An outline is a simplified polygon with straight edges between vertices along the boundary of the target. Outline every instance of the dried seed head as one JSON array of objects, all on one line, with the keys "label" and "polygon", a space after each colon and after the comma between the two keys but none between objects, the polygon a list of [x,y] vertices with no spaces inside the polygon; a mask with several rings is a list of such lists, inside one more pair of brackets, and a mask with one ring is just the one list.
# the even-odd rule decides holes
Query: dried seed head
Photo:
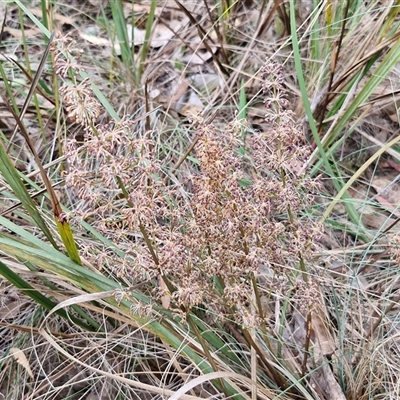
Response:
[{"label": "dried seed head", "polygon": [[296,286],[296,290],[295,294],[293,298],[294,303],[298,306],[301,312],[306,313],[317,310],[320,302],[320,294],[316,282],[312,281],[310,282],[298,281]]},{"label": "dried seed head", "polygon": [[[89,108],[90,112],[83,108],[82,99],[88,100],[90,88],[86,80],[73,89],[63,89],[63,94],[72,116],[83,125],[92,126],[96,129],[86,129],[85,142],[80,146],[72,140],[68,143],[66,152],[70,162],[66,177],[67,185],[75,188],[86,207],[82,212],[96,228],[128,255],[118,262],[119,274],[129,279],[152,279],[162,274],[172,284],[172,307],[182,311],[204,303],[216,315],[231,315],[241,324],[254,327],[261,322],[253,304],[254,288],[252,284],[259,273],[286,276],[296,269],[300,259],[306,263],[321,230],[320,226],[302,212],[312,203],[313,182],[297,175],[293,169],[294,161],[299,162],[307,151],[301,140],[301,134],[285,99],[281,67],[270,63],[265,68],[269,128],[267,132],[254,133],[252,140],[244,141],[240,130],[234,122],[221,129],[199,120],[195,153],[198,163],[190,176],[181,177],[181,182],[189,182],[190,193],[184,193],[184,187],[178,183],[172,184],[155,152],[156,143],[146,138],[139,137],[127,120],[105,126],[94,126],[99,110],[95,100]],[[312,307],[313,286],[298,286],[297,295],[308,307]],[[157,299],[165,295],[163,287],[155,290]]]},{"label": "dried seed head", "polygon": [[87,78],[77,85],[72,85],[64,84],[60,89],[60,93],[63,97],[66,104],[66,110],[69,118],[70,118],[85,128],[94,125],[101,112],[102,108],[100,103],[94,96],[88,78]]},{"label": "dried seed head", "polygon": [[77,43],[71,37],[67,35],[63,36],[60,32],[57,32],[56,36],[51,45],[51,50],[54,54],[53,65],[56,75],[57,75],[63,78],[67,78],[70,71],[74,72],[76,74],[84,70],[80,62],[80,59],[83,53],[83,49],[76,49]]}]

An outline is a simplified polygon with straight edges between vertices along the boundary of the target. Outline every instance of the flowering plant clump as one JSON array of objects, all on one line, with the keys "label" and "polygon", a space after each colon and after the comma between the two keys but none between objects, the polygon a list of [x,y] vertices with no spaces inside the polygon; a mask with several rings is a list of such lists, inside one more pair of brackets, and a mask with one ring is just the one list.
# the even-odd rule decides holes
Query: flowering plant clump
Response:
[{"label": "flowering plant clump", "polygon": [[[235,122],[221,129],[197,120],[195,154],[198,164],[191,167],[192,173],[180,176],[179,182],[171,177],[171,171],[157,154],[157,143],[148,132],[143,136],[138,133],[128,118],[102,125],[96,121],[100,107],[85,81],[68,86],[60,91],[65,98],[67,112],[83,127],[85,134],[82,144],[73,139],[66,140],[66,154],[68,158],[66,185],[73,190],[78,201],[75,208],[77,213],[126,253],[126,259],[113,262],[115,271],[127,279],[160,282],[154,285],[156,298],[169,297],[172,308],[182,313],[188,312],[194,307],[204,305],[219,317],[229,317],[246,326],[256,326],[263,322],[264,313],[257,301],[259,274],[266,276],[263,282],[274,282],[275,277],[295,273],[304,267],[319,231],[317,224],[310,219],[302,217],[303,210],[311,205],[314,182],[296,175],[296,168],[308,153],[285,96],[281,67],[268,61],[261,72],[265,82],[264,89],[269,129],[243,137],[241,128]],[[82,98],[90,104],[89,111],[82,106]]]}]

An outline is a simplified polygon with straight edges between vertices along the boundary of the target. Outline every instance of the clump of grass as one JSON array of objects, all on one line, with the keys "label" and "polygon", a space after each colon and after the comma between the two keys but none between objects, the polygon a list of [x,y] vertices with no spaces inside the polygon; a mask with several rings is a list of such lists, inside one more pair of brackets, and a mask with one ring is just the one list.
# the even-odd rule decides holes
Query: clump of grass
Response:
[{"label": "clump of grass", "polygon": [[[282,328],[264,299],[269,298],[272,302],[283,295],[283,289],[294,295],[285,297],[286,308],[291,301],[309,323],[321,299],[316,281],[308,276],[314,272],[311,257],[321,231],[320,225],[306,213],[312,204],[317,181],[295,173],[310,152],[296,123],[285,93],[282,67],[268,59],[261,73],[264,85],[267,131],[243,136],[242,126],[236,120],[221,129],[198,118],[193,122],[195,163],[186,160],[187,168],[176,170],[164,161],[157,142],[157,132],[139,134],[133,128],[132,121],[125,117],[118,121],[111,119],[107,124],[97,119],[101,109],[85,80],[65,82],[61,88],[68,114],[84,131],[83,141],[66,138],[67,169],[65,174],[66,184],[75,200],[74,217],[82,219],[111,241],[124,255],[123,260],[116,250],[101,255],[89,248],[84,257],[96,264],[100,259],[109,272],[130,284],[141,282],[150,295],[153,308],[161,305],[168,310],[170,318],[188,322],[190,329],[201,345],[214,371],[219,369],[211,354],[213,349],[203,340],[196,320],[199,312],[206,314],[210,329],[233,329],[245,337],[244,344],[260,351],[250,333],[255,329],[267,336],[262,341],[268,350],[278,358],[282,351]],[[276,387],[291,390],[280,373],[270,366],[262,352],[267,375],[274,377]],[[298,350],[298,355],[302,354],[299,379],[306,373],[308,344],[305,350]],[[134,312],[149,317],[156,317],[148,307],[136,307]],[[220,389],[229,394],[227,387],[222,383]],[[309,332],[304,339],[310,341]]]},{"label": "clump of grass", "polygon": [[221,130],[197,120],[195,153],[198,164],[190,175],[179,176],[179,182],[171,182],[171,167],[162,163],[157,152],[157,143],[151,138],[155,133],[146,133],[146,137],[138,137],[129,120],[112,121],[107,125],[95,122],[99,107],[86,82],[65,84],[60,91],[67,103],[67,112],[86,131],[83,143],[67,140],[68,169],[65,177],[67,186],[74,189],[77,198],[81,201],[80,214],[98,230],[127,252],[127,259],[116,271],[119,276],[131,276],[133,280],[161,278],[163,282],[155,293],[157,298],[170,297],[173,308],[187,314],[194,308],[206,303],[208,311],[221,318],[232,318],[238,323],[247,327],[265,324],[264,311],[252,299],[255,290],[258,304],[260,300],[256,284],[259,271],[286,276],[286,265],[291,265],[290,276],[301,268],[306,272],[306,262],[319,231],[313,219],[301,217],[301,211],[310,206],[310,195],[315,183],[310,179],[296,176],[294,163],[302,163],[309,152],[302,144],[302,138],[284,93],[282,69],[274,63],[268,61],[262,72],[265,83],[266,108],[270,130],[247,138],[242,136],[240,127],[232,123]]}]

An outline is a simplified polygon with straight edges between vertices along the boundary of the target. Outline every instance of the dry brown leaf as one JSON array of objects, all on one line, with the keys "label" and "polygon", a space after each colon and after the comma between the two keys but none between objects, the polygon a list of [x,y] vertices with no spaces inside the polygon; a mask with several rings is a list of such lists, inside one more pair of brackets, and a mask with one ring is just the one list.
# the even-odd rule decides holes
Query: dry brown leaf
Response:
[{"label": "dry brown leaf", "polygon": [[[100,37],[97,35],[81,32],[79,32],[80,37],[88,42],[98,46],[111,46],[111,42],[108,39]],[[88,28],[84,31],[88,32]]]},{"label": "dry brown leaf", "polygon": [[[223,88],[224,84],[224,83],[217,74],[213,73],[200,73],[196,74],[191,75],[191,81],[194,87],[201,91],[205,91],[209,93],[211,93],[216,89],[219,87]],[[265,110],[264,113],[265,115]]]},{"label": "dry brown leaf", "polygon": [[324,304],[323,294],[320,291],[320,300],[317,311],[312,311],[311,326],[311,337],[314,344],[314,363],[320,366],[320,368],[314,368],[311,374],[311,384],[314,388],[318,388],[326,400],[347,400],[331,369],[328,364],[327,356],[333,355],[336,349],[336,345],[329,330],[327,314]]},{"label": "dry brown leaf", "polygon": [[199,49],[196,53],[191,52],[187,52],[182,58],[183,62],[189,65],[201,65],[212,58],[212,54],[209,52],[203,49]]},{"label": "dry brown leaf", "polygon": [[102,3],[102,0],[88,0],[89,3],[96,7],[100,7]]},{"label": "dry brown leaf", "polygon": [[312,315],[312,337],[314,342],[318,343],[318,347],[322,355],[331,355],[335,352],[336,346],[335,342],[333,341],[331,333],[329,331],[327,322],[326,317],[326,310],[324,313],[321,309],[322,312],[317,312],[319,313],[313,312]]},{"label": "dry brown leaf", "polygon": [[[158,48],[162,47],[166,45],[171,41],[175,34],[172,30],[168,28],[162,23],[158,23],[158,24],[154,26],[149,45],[153,48]],[[126,24],[129,42],[135,46],[139,46],[144,44],[145,40],[146,30],[137,28],[129,24]],[[107,43],[101,41],[103,45],[113,46],[115,51],[117,55],[120,55],[121,51],[120,45],[117,42],[113,44],[108,40],[106,40]],[[180,29],[181,25],[180,21],[176,21],[174,28],[176,31]],[[93,43],[93,38],[86,38],[89,40]]]},{"label": "dry brown leaf", "polygon": [[[368,202],[370,198],[371,194],[366,188],[361,186],[358,186],[353,189],[350,189],[349,192],[354,200],[359,200],[359,202],[354,202],[358,213],[361,215],[363,224],[369,227],[377,230],[392,223],[393,219],[383,213],[381,209]],[[375,200],[381,203],[383,207],[389,209],[393,209],[393,207],[388,204],[385,204],[385,200],[376,195]]]},{"label": "dry brown leaf", "polygon": [[182,107],[183,106],[182,101],[180,101],[187,91],[189,86],[187,82],[183,79],[179,79],[174,86],[171,94],[170,101],[170,102],[173,107],[173,108],[178,109]]},{"label": "dry brown leaf", "polygon": [[[345,400],[345,396],[329,366],[327,356],[331,356],[335,351],[336,347],[329,329],[327,313],[324,305],[323,294],[319,292],[319,299],[317,308],[311,312],[311,326],[310,339],[311,343],[308,351],[312,350],[312,354],[307,361],[307,367],[309,371],[310,381],[310,387],[315,393],[317,398],[327,400]],[[293,351],[291,361],[289,352],[284,357],[292,362],[296,362],[296,369],[300,372],[302,362],[303,362],[304,347],[308,337],[307,326],[307,318],[306,311],[294,310],[293,315],[293,322],[291,327],[286,327],[284,333],[285,340],[294,345],[292,349],[298,349]]]},{"label": "dry brown leaf", "polygon": [[[5,26],[4,31],[8,33],[14,37],[19,39],[23,39],[24,37],[31,38],[36,35],[41,34],[40,30],[33,26],[29,29],[24,29],[23,31],[20,29],[15,29]],[[54,13],[52,16],[57,23],[63,25],[63,24],[74,25],[74,20],[71,18],[62,14]],[[29,8],[29,10],[35,17],[42,18],[42,10],[35,8]],[[0,15],[1,17],[1,12]]]},{"label": "dry brown leaf", "polygon": [[32,38],[32,37],[41,33],[39,29],[25,29],[23,33],[21,30],[22,29],[16,29],[8,27],[4,27],[4,32],[6,32],[10,34],[12,36],[18,39],[23,39],[23,37],[25,37]]},{"label": "dry brown leaf", "polygon": [[[314,353],[321,355],[332,355],[336,348],[336,346],[329,331],[322,309],[323,306],[318,306],[321,308],[321,312],[312,312],[311,325],[311,340],[314,344]],[[293,337],[300,348],[304,347],[307,335],[306,322],[305,315],[296,309],[293,314],[294,321],[295,321],[293,333]]]},{"label": "dry brown leaf", "polygon": [[[74,19],[65,15],[58,13],[53,13],[53,15],[52,16],[55,21],[62,24],[72,25],[76,24],[75,23]],[[39,18],[42,18],[43,12],[41,9],[37,8],[29,8],[30,12],[32,12],[32,14]]]},{"label": "dry brown leaf", "polygon": [[153,33],[151,37],[150,46],[153,48],[157,48],[162,47],[168,44],[173,37],[175,36],[174,32],[161,23],[160,23],[155,26]]},{"label": "dry brown leaf", "polygon": [[[168,15],[172,18],[180,16],[181,18],[184,14],[180,11],[177,11],[175,1],[171,0],[165,0],[160,7],[155,7],[155,16],[160,17],[166,18]],[[124,2],[124,13],[125,19],[133,15],[131,14],[150,14],[150,8],[151,2],[144,3],[134,2]]]},{"label": "dry brown leaf", "polygon": [[[374,199],[379,202],[384,209],[391,213],[396,217],[400,217],[400,213],[398,207],[400,204],[400,184],[397,182],[398,178],[398,172],[394,172],[381,176],[376,175],[373,179],[371,185],[377,192],[377,194]],[[393,218],[385,215],[380,211],[381,219],[384,219],[384,222],[379,227],[387,226],[393,222]]]},{"label": "dry brown leaf", "polygon": [[371,186],[377,191],[378,195],[384,197],[387,201],[392,207],[397,207],[400,202],[400,185],[397,181],[398,177],[398,172],[382,175],[375,175],[372,181]]},{"label": "dry brown leaf", "polygon": [[[400,164],[394,160],[388,159],[386,160],[387,166],[388,166],[398,172],[400,172]],[[396,158],[397,160],[399,159],[397,158]]]},{"label": "dry brown leaf", "polygon": [[18,364],[19,364],[25,369],[32,380],[34,379],[34,377],[28,361],[23,351],[17,348],[12,347],[14,348],[10,348],[9,352],[14,358]]},{"label": "dry brown leaf", "polygon": [[179,111],[180,114],[190,118],[194,118],[199,115],[199,114],[204,108],[204,106],[201,106],[190,104],[186,106],[185,106],[180,110]]},{"label": "dry brown leaf", "polygon": [[198,114],[198,111],[202,111],[204,107],[203,103],[197,95],[193,90],[189,90],[189,95],[188,97],[186,92],[176,103],[174,109],[183,115],[187,115],[182,113],[186,112],[190,112],[190,109],[194,110],[198,110],[194,112]]},{"label": "dry brown leaf", "polygon": [[327,360],[323,357],[320,362],[320,367],[315,369],[311,374],[310,380],[311,387],[323,398],[327,400],[346,400],[346,397],[343,392],[342,389],[336,380],[332,371],[328,364]]}]

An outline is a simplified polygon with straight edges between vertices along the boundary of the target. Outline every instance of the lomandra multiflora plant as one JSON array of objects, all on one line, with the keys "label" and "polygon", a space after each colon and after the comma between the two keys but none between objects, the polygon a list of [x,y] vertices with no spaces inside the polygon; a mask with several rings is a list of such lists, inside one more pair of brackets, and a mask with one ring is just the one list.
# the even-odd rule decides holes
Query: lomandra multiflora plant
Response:
[{"label": "lomandra multiflora plant", "polygon": [[296,173],[309,153],[285,95],[282,67],[268,60],[260,73],[263,82],[268,130],[243,136],[242,127],[235,121],[221,128],[197,119],[193,124],[196,163],[186,162],[185,171],[176,171],[164,163],[159,141],[160,132],[138,132],[133,122],[126,117],[119,121],[99,122],[97,117],[104,112],[92,93],[87,80],[67,79],[66,69],[78,71],[78,65],[71,60],[71,40],[59,38],[55,47],[55,67],[64,81],[61,91],[68,116],[83,128],[84,137],[81,142],[69,137],[66,141],[67,169],[65,177],[67,186],[76,198],[74,214],[89,223],[126,254],[122,259],[113,249],[95,250],[82,243],[82,251],[101,268],[106,267],[118,276],[132,282],[148,281],[154,301],[186,318],[194,308],[205,309],[211,321],[233,321],[245,328],[268,327],[270,312],[265,305],[266,296],[298,291],[297,302],[310,309],[316,301],[314,283],[308,278],[310,270],[309,259],[320,231],[319,226],[303,212],[311,206],[315,182]]}]

